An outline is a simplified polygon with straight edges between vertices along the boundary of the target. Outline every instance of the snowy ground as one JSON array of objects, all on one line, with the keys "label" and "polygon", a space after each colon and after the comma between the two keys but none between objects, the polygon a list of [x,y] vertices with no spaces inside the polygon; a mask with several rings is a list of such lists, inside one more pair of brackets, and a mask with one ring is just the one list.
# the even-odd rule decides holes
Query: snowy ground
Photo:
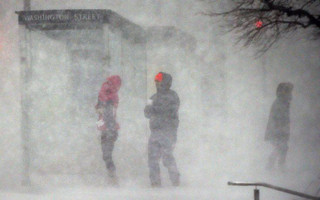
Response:
[{"label": "snowy ground", "polygon": [[178,189],[153,189],[149,188],[141,189],[118,189],[114,188],[92,187],[70,187],[66,188],[56,188],[52,190],[48,191],[47,190],[27,189],[24,191],[17,192],[13,192],[9,191],[1,192],[0,199],[30,199],[34,200],[39,199],[74,199],[72,200],[81,199],[107,199],[111,200],[116,199],[135,199],[139,200],[162,199],[212,199],[216,196],[214,191],[204,190],[189,189],[187,190],[182,188]]},{"label": "snowy ground", "polygon": [[243,199],[243,197],[248,197],[244,199],[251,199],[252,194],[237,195],[240,198],[236,198],[229,192],[225,193],[218,189],[205,189],[179,188],[174,188],[156,189],[148,188],[132,189],[126,188],[122,189],[118,188],[89,187],[69,187],[63,188],[59,187],[59,188],[50,189],[23,188],[18,191],[1,191],[0,195],[0,199],[30,199],[34,200],[59,199],[74,199],[72,200],[81,199],[106,199],[111,200],[116,199],[149,200],[164,199],[169,200],[184,199],[188,200],[195,199],[227,199]]},{"label": "snowy ground", "polygon": [[[238,199],[253,199],[253,188],[242,188],[241,190],[237,189],[233,192],[231,188],[227,190],[221,190],[221,188],[204,188],[200,189],[192,188],[164,188],[160,189],[144,188],[135,189],[123,188],[85,187],[76,186],[72,187],[61,187],[48,189],[32,188],[22,188],[18,191],[0,191],[0,199],[9,200],[18,200],[22,199],[39,200],[55,199],[60,200],[67,200],[97,199],[120,200],[124,199],[129,200],[156,200],[160,199],[169,200],[175,200],[180,199],[187,200],[202,199],[200,200],[223,199],[235,200]],[[269,194],[271,191],[261,190],[261,195],[260,199],[272,199],[290,200],[298,199],[288,195],[276,193]]]},{"label": "snowy ground", "polygon": [[[189,200],[193,199],[210,200],[214,199],[219,200],[249,200],[253,199],[253,193],[254,187],[242,187],[228,186],[227,183],[228,177],[219,176],[216,180],[212,180],[210,184],[206,186],[194,186],[194,184],[186,185],[183,183],[179,188],[173,188],[165,181],[163,188],[150,188],[147,183],[145,186],[133,183],[134,182],[122,182],[119,187],[111,187],[107,185],[106,181],[93,183],[73,182],[68,177],[64,177],[64,183],[57,182],[54,184],[50,184],[46,183],[42,185],[38,183],[28,187],[17,186],[9,189],[1,188],[0,191],[0,200],[19,200],[23,199],[38,200],[61,200],[66,200],[101,199],[116,200],[120,199],[131,200],[156,200],[160,199],[169,200]],[[310,182],[307,180],[298,179],[291,173],[284,174],[279,172],[271,172],[273,173],[261,175],[261,177],[256,177],[262,182],[266,181],[267,182],[273,184],[302,192],[306,192],[306,188]],[[260,191],[260,200],[301,200],[297,197],[265,188],[258,188]],[[256,180],[250,178],[249,182],[255,182]],[[46,180],[50,183],[50,178]],[[68,184],[65,180],[69,180]],[[208,184],[211,181],[207,180]]]}]

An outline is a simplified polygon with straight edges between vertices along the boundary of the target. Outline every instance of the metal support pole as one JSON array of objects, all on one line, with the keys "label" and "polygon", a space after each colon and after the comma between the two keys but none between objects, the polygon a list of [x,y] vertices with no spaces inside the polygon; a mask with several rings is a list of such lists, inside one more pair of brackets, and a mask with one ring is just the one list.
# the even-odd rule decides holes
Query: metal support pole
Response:
[{"label": "metal support pole", "polygon": [[[29,113],[30,109],[29,108],[31,104],[31,100],[27,91],[28,91],[29,82],[30,82],[32,74],[32,67],[30,62],[31,58],[30,40],[31,34],[30,30],[26,27],[20,26],[19,30],[20,38],[20,53],[21,77],[20,75],[21,81],[21,111],[22,109],[21,118],[21,128],[22,150],[22,162],[23,168],[22,173],[22,185],[31,185],[30,176],[30,135],[30,120]],[[24,0],[24,10],[27,11],[31,9],[30,5],[32,0]]]},{"label": "metal support pole", "polygon": [[31,10],[31,0],[24,0],[24,10],[27,11]]},{"label": "metal support pole", "polygon": [[258,189],[254,189],[254,200],[259,200],[260,199],[259,190]]},{"label": "metal support pole", "polygon": [[31,79],[30,52],[30,30],[20,25],[20,57],[21,83],[20,87],[21,93],[21,132],[22,152],[23,150],[22,157],[22,167],[23,165],[22,184],[27,186],[30,182],[29,172],[30,166],[29,138],[30,134],[30,119],[29,115],[30,107],[31,100],[28,93],[28,89],[29,83]]}]

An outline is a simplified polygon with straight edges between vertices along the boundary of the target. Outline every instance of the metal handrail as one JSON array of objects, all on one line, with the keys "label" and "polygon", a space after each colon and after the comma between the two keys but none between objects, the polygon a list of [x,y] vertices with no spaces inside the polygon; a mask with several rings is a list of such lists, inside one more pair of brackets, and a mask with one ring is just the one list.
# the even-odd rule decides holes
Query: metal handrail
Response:
[{"label": "metal handrail", "polygon": [[286,193],[294,195],[308,199],[316,200],[320,200],[320,197],[317,197],[306,194],[292,190],[280,187],[265,183],[253,183],[235,182],[228,182],[228,185],[235,186],[253,186],[257,187],[259,186],[268,188],[272,189]]}]

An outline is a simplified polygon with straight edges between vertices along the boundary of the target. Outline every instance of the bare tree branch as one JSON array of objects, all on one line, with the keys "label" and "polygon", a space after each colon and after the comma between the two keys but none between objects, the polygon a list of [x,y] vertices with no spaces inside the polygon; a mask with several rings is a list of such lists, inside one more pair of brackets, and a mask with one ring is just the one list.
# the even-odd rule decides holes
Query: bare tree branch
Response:
[{"label": "bare tree branch", "polygon": [[320,0],[228,0],[228,2],[233,4],[233,8],[227,11],[217,12],[211,10],[201,13],[207,16],[214,17],[221,17],[226,19],[229,32],[234,32],[238,37],[237,43],[243,41],[244,46],[256,45],[261,49],[257,52],[265,52],[283,36],[300,28],[304,29],[311,28],[316,34],[314,35],[320,35]]},{"label": "bare tree branch", "polygon": [[263,1],[271,10],[275,10],[286,13],[288,17],[293,16],[297,16],[300,18],[305,17],[309,18],[309,25],[314,25],[320,28],[320,21],[316,19],[316,17],[311,14],[307,11],[303,9],[292,9],[292,7],[287,7],[280,5],[275,5],[272,0],[263,0]]}]

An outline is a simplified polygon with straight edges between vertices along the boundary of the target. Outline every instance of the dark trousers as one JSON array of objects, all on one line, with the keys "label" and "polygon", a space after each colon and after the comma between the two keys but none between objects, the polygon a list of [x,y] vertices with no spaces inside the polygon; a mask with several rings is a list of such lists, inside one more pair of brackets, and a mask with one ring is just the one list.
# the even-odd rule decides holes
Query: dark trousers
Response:
[{"label": "dark trousers", "polygon": [[270,169],[274,168],[277,161],[280,168],[282,168],[284,167],[286,160],[287,153],[288,149],[288,145],[287,142],[274,141],[273,143],[272,141],[273,149],[273,150],[269,157],[268,166],[266,166]]},{"label": "dark trousers", "polygon": [[180,176],[173,153],[174,148],[176,140],[176,136],[173,136],[168,134],[164,134],[160,132],[153,132],[150,137],[149,139],[148,148],[148,155],[149,175],[152,187],[153,186],[161,186],[160,168],[159,163],[160,159],[162,158],[163,165],[168,169],[169,175],[171,181],[174,186],[178,186],[180,181]]},{"label": "dark trousers", "polygon": [[118,135],[118,132],[116,131],[102,131],[101,134],[101,144],[103,156],[103,159],[106,165],[106,167],[109,173],[109,176],[114,177],[115,177],[116,173],[116,169],[112,158],[113,148],[114,150],[114,144],[117,139]]}]

